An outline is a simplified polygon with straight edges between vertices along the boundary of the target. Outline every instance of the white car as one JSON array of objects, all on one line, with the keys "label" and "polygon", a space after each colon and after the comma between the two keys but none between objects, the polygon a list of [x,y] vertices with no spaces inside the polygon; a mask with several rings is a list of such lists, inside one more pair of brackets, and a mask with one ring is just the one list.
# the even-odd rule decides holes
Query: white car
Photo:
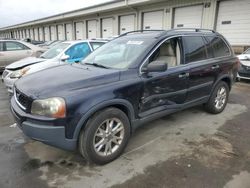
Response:
[{"label": "white car", "polygon": [[4,73],[3,71],[2,77],[3,81],[6,86],[9,93],[13,93],[13,88],[15,81],[24,76],[33,73],[52,67],[57,66],[61,64],[68,63],[74,63],[79,62],[83,59],[94,50],[102,45],[108,41],[96,40],[79,40],[77,41],[68,41],[62,42],[54,46],[40,56],[39,58],[31,57],[20,60],[11,64],[6,67]]},{"label": "white car", "polygon": [[239,58],[240,62],[240,66],[238,71],[237,78],[238,80],[242,79],[246,79],[250,80],[250,48],[247,49],[247,50],[240,55],[236,56]]},{"label": "white car", "polygon": [[0,72],[2,72],[3,71],[5,66],[9,65],[9,64],[21,59],[32,56],[35,57],[39,57],[42,53],[46,51],[46,49],[41,48],[32,44],[23,41],[13,40],[0,40]]}]

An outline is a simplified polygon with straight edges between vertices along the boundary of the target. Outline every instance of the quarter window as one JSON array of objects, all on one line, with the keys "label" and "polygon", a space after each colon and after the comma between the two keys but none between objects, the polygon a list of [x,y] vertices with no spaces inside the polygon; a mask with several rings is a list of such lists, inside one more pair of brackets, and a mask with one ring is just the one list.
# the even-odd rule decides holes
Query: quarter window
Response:
[{"label": "quarter window", "polygon": [[199,36],[185,36],[187,37],[183,37],[183,40],[185,48],[185,62],[188,63],[203,60],[207,58],[206,51],[206,49],[203,38]]},{"label": "quarter window", "polygon": [[6,51],[10,51],[21,50],[25,50],[29,48],[24,45],[20,43],[14,42],[6,42]]},{"label": "quarter window", "polygon": [[209,36],[207,37],[206,37],[209,43],[209,46],[208,51],[213,51],[214,58],[215,57],[219,57],[228,56],[230,55],[230,51],[228,47],[222,39],[218,37]]}]

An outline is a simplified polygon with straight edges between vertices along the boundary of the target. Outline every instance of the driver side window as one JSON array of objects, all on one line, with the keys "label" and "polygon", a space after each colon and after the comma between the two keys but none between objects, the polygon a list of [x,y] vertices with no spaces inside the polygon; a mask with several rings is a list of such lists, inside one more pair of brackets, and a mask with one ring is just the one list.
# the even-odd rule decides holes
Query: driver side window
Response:
[{"label": "driver side window", "polygon": [[179,38],[171,38],[160,45],[151,56],[149,59],[149,64],[153,63],[154,64],[160,63],[164,63],[168,64],[168,67],[173,67],[177,66],[181,64],[181,55],[180,46],[180,42]]}]

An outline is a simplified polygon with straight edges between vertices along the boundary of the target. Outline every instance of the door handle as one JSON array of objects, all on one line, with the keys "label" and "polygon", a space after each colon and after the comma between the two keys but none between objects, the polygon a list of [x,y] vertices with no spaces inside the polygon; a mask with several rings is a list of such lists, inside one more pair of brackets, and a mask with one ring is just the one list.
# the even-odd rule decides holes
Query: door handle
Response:
[{"label": "door handle", "polygon": [[219,69],[221,67],[218,65],[213,65],[212,68],[212,70]]},{"label": "door handle", "polygon": [[179,78],[184,78],[189,77],[189,73],[181,73],[180,75],[179,73]]}]

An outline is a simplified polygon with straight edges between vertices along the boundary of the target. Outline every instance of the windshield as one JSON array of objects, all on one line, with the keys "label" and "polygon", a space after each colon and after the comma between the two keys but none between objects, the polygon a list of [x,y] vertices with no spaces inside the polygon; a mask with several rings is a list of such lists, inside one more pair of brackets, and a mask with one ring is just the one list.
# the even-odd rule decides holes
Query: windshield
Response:
[{"label": "windshield", "polygon": [[139,57],[140,57],[147,47],[151,44],[152,44],[153,39],[149,38],[145,38],[133,39],[129,38],[125,37],[127,38],[119,38],[108,43],[100,47],[93,52],[86,58],[81,62],[84,63],[91,64],[96,65],[96,64],[109,68],[123,69],[127,68]]},{"label": "windshield", "polygon": [[68,47],[70,44],[68,43],[60,43],[52,47],[47,51],[40,56],[41,58],[50,59],[54,58],[55,57]]}]

